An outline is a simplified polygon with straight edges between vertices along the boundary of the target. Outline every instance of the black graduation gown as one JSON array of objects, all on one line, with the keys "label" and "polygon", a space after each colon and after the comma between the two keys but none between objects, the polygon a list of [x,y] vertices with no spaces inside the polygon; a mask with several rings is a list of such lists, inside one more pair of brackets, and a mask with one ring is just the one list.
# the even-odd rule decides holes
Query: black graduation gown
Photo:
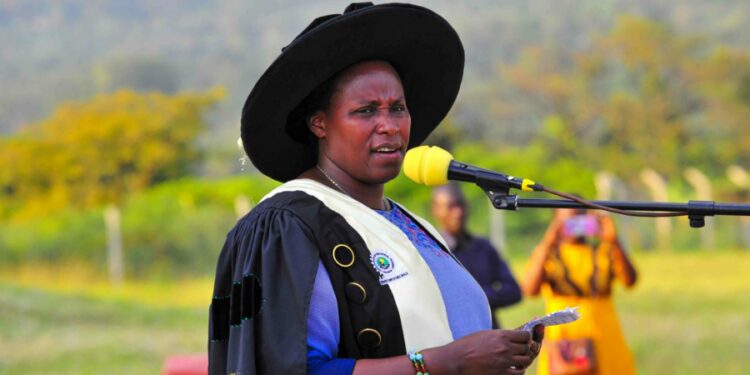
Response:
[{"label": "black graduation gown", "polygon": [[378,274],[370,264],[369,251],[361,237],[342,217],[315,198],[301,191],[280,192],[261,202],[230,231],[219,257],[209,321],[209,374],[306,374],[307,315],[318,263],[321,259],[329,274],[338,303],[340,326],[339,358],[380,358],[402,355],[406,352],[399,314],[389,288],[380,286]]}]

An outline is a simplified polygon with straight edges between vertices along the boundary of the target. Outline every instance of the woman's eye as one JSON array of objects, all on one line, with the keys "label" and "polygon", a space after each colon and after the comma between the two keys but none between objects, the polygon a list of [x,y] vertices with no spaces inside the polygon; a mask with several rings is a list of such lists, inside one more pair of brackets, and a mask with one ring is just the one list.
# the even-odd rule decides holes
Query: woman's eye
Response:
[{"label": "woman's eye", "polygon": [[354,112],[358,113],[365,114],[370,114],[375,113],[376,110],[374,108],[370,107],[366,107],[358,109]]},{"label": "woman's eye", "polygon": [[391,107],[391,111],[398,112],[402,112],[406,111],[406,107],[403,105],[395,105]]}]

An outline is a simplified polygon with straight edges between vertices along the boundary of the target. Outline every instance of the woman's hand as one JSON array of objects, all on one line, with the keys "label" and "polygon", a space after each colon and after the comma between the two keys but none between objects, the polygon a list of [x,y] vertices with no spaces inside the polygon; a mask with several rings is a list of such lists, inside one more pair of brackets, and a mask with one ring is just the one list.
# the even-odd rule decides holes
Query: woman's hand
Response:
[{"label": "woman's hand", "polygon": [[545,331],[545,326],[541,324],[537,324],[539,325],[534,326],[532,331],[531,340],[529,344],[530,345],[530,349],[532,353],[532,359],[536,358],[540,352],[544,337]]},{"label": "woman's hand", "polygon": [[536,348],[532,348],[531,334],[522,330],[489,330],[478,332],[464,337],[442,347],[431,350],[427,359],[428,367],[430,362],[439,361],[455,369],[450,373],[463,374],[504,374],[513,375],[524,374],[526,369],[532,362],[538,352],[538,343]]},{"label": "woman's hand", "polygon": [[[489,330],[477,332],[440,347],[426,349],[422,351],[428,372],[438,374],[470,374],[517,375],[524,374],[526,369],[538,355],[544,333],[544,327],[540,325],[533,329],[533,336],[524,330]],[[394,357],[377,359],[363,359],[357,360],[353,373],[357,375],[376,374],[414,374],[414,367],[407,357],[402,355]]]}]

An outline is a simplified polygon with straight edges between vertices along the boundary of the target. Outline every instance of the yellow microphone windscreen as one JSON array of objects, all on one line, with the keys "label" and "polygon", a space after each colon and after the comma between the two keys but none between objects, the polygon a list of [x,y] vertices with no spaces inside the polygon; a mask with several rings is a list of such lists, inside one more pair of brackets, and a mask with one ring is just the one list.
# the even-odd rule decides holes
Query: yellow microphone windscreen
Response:
[{"label": "yellow microphone windscreen", "polygon": [[412,149],[407,152],[404,158],[403,167],[404,174],[416,183],[423,184],[429,186],[435,186],[447,183],[448,169],[453,157],[449,152],[439,147],[423,145]]}]

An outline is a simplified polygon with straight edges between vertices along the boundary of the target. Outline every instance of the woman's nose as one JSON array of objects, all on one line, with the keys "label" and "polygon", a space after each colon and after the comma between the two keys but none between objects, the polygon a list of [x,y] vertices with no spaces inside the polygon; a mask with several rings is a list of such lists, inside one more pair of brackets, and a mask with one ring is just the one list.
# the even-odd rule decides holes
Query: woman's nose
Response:
[{"label": "woman's nose", "polygon": [[376,130],[381,133],[388,134],[394,134],[398,132],[403,124],[404,121],[403,114],[394,114],[387,111],[380,111],[377,117],[377,126]]},{"label": "woman's nose", "polygon": [[394,134],[399,131],[399,126],[397,122],[392,119],[384,119],[384,120],[378,122],[377,130],[379,133],[388,134]]}]

